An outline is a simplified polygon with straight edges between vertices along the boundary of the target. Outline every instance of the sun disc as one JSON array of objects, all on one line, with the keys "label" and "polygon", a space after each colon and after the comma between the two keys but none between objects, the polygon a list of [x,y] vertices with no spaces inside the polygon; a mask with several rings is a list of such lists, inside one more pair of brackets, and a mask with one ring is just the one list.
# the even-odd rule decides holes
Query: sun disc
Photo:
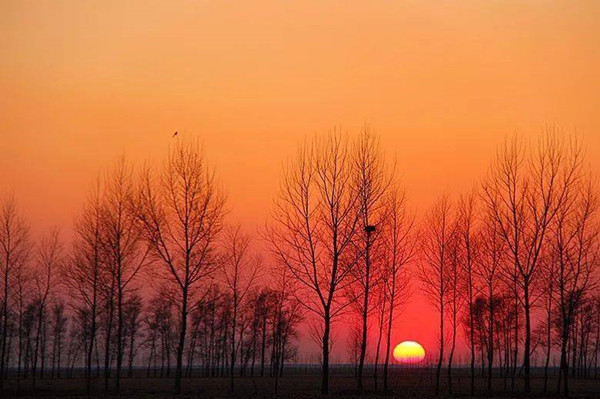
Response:
[{"label": "sun disc", "polygon": [[396,361],[402,364],[415,364],[421,362],[425,357],[425,350],[418,342],[414,341],[403,341],[398,345],[394,348],[393,355]]}]

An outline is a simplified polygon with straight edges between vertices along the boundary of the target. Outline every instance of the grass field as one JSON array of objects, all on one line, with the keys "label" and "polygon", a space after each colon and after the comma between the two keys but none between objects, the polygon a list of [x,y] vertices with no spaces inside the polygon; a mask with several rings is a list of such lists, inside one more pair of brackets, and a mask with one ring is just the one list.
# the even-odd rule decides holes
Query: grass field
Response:
[{"label": "grass field", "polygon": [[[290,369],[279,381],[278,393],[275,389],[275,379],[270,377],[252,377],[236,378],[236,388],[233,394],[229,392],[229,379],[195,377],[183,379],[182,395],[172,395],[173,378],[147,378],[140,370],[138,376],[122,379],[120,396],[140,398],[276,398],[320,398],[320,377],[316,370]],[[365,379],[365,390],[362,394],[356,391],[356,382],[350,370],[346,369],[334,369],[332,373],[330,383],[330,397],[347,398],[372,398],[376,397],[421,398],[434,397],[434,371],[425,369],[394,369],[391,375],[389,392],[382,392],[380,379],[380,391],[375,391],[372,375]],[[28,398],[59,397],[70,398],[85,397],[85,378],[47,379],[37,380],[33,391],[31,380],[22,380],[20,397]],[[506,390],[503,378],[495,378],[493,383],[494,389],[492,393],[485,392],[485,379],[476,377],[476,398],[497,397],[503,398],[524,397],[520,393],[522,381],[517,378],[514,392],[509,381]],[[570,379],[571,396],[578,398],[600,398],[600,379]],[[469,392],[469,378],[467,370],[456,370],[453,380],[453,397],[466,397]],[[548,394],[542,395],[543,381],[540,375],[535,375],[532,381],[532,393],[529,397],[553,397],[557,383],[555,375],[548,381]],[[118,396],[111,392],[104,394],[104,380],[98,379],[94,383],[92,397],[112,398]],[[3,397],[17,397],[16,379],[8,379]],[[445,373],[443,379],[443,396],[448,398]]]}]

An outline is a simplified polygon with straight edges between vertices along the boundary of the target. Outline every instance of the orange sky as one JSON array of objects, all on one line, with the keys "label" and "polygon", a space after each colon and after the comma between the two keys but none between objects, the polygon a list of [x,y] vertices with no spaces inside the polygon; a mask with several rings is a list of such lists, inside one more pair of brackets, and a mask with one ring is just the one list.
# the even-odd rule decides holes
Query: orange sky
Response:
[{"label": "orange sky", "polygon": [[[37,233],[55,224],[67,231],[93,177],[122,152],[135,161],[162,157],[174,131],[202,138],[228,192],[232,218],[241,220],[252,230],[266,219],[284,158],[292,155],[297,144],[307,134],[326,131],[336,125],[355,133],[366,121],[379,134],[391,157],[395,154],[413,206],[423,207],[444,190],[454,192],[467,189],[485,170],[494,149],[505,135],[515,132],[534,137],[549,124],[584,134],[593,168],[600,168],[600,2],[496,1],[393,2],[255,1],[5,1],[0,2],[0,191],[13,190]],[[429,329],[431,313],[424,308],[422,298],[415,297],[395,335],[399,339],[418,339],[428,348],[436,337]]]}]

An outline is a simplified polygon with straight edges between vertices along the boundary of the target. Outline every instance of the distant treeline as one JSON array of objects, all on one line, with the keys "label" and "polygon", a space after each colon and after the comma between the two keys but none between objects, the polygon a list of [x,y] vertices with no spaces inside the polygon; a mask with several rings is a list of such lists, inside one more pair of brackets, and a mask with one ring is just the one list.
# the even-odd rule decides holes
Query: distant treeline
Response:
[{"label": "distant treeline", "polygon": [[420,218],[410,209],[394,163],[386,159],[377,136],[365,127],[356,137],[335,131],[307,139],[284,167],[268,223],[253,237],[227,218],[226,196],[197,141],[176,137],[160,167],[135,167],[122,158],[95,181],[75,220],[73,241],[66,244],[54,228],[35,243],[12,195],[0,202],[0,390],[7,380],[29,380],[34,388],[37,379],[71,377],[83,368],[89,394],[95,380],[104,380],[104,391],[119,392],[121,380],[142,367],[147,377],[174,377],[174,392],[181,392],[181,379],[192,376],[227,377],[233,393],[237,376],[273,376],[277,383],[287,365],[304,361],[298,346],[300,326],[320,348],[321,392],[329,392],[330,354],[340,327],[347,328],[345,347],[361,391],[367,374],[377,389],[389,390],[393,328],[403,323],[398,316],[414,289],[424,292],[439,312],[439,342],[434,373],[438,394],[444,364],[451,394],[458,338],[467,342],[471,393],[475,394],[475,374],[483,375],[491,392],[493,377],[503,377],[505,390],[515,390],[515,378],[523,378],[525,392],[530,392],[532,355],[543,359],[544,392],[548,391],[552,356],[560,357],[557,386],[551,389],[568,395],[570,377],[597,377],[600,346],[600,295],[598,287],[600,249],[597,186],[578,138],[549,129],[534,144],[514,136],[500,145],[487,173],[470,191],[454,198],[445,193]]}]

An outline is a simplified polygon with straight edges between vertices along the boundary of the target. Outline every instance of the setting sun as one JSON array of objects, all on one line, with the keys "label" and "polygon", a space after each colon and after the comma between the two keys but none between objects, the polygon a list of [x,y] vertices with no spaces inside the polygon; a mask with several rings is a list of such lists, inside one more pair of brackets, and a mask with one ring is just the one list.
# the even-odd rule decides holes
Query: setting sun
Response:
[{"label": "setting sun", "polygon": [[404,341],[395,347],[393,353],[394,358],[400,363],[405,364],[415,364],[420,362],[424,359],[425,355],[425,351],[423,347],[417,342],[413,341]]}]

